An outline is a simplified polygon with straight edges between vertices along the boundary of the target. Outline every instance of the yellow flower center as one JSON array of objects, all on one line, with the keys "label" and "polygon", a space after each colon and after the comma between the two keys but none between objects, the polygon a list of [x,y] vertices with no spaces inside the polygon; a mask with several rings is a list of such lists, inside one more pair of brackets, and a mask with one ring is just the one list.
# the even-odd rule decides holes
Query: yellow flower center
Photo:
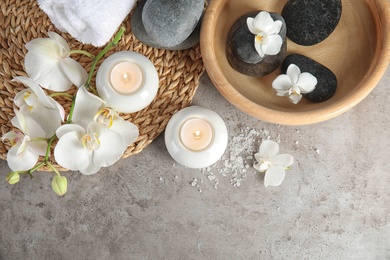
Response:
[{"label": "yellow flower center", "polygon": [[94,119],[96,122],[104,124],[106,127],[110,128],[112,125],[117,116],[117,114],[111,111],[111,109],[104,107],[106,108],[101,109],[95,116]]},{"label": "yellow flower center", "polygon": [[259,43],[261,43],[265,40],[266,36],[261,34],[257,34],[255,37],[255,41]]},{"label": "yellow flower center", "polygon": [[85,148],[91,151],[96,150],[100,147],[100,141],[98,138],[98,134],[94,133],[92,134],[87,134],[82,137],[82,143],[84,147]]}]

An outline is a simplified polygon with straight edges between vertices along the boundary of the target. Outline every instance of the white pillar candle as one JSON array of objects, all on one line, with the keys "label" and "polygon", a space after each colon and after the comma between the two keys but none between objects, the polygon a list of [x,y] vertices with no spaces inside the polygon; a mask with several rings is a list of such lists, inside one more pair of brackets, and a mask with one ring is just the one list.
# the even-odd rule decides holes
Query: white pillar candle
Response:
[{"label": "white pillar candle", "polygon": [[196,106],[190,106],[192,107],[185,108],[176,113],[169,121],[165,131],[165,143],[168,151],[175,161],[189,168],[203,168],[211,165],[218,161],[226,150],[228,139],[228,135],[226,126],[223,120],[218,114],[211,110]]},{"label": "white pillar candle", "polygon": [[146,107],[152,102],[156,95],[158,90],[159,84],[158,74],[152,62],[146,57],[138,53],[130,51],[121,51],[110,56],[103,61],[98,70],[96,78],[96,84],[98,93],[107,103],[111,107],[120,112],[131,113],[141,110]]}]

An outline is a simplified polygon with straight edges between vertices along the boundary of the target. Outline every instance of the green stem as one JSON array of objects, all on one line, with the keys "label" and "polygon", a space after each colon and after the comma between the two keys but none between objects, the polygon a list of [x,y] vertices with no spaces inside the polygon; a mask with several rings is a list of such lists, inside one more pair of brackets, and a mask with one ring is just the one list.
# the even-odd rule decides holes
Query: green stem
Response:
[{"label": "green stem", "polygon": [[111,42],[100,52],[98,54],[95,58],[92,63],[91,68],[89,72],[87,81],[85,85],[85,86],[87,89],[91,89],[96,95],[96,92],[90,85],[93,75],[94,71],[99,60],[113,47],[117,45],[123,34],[125,30],[124,26],[123,28],[122,26],[119,31],[114,38],[112,42]]},{"label": "green stem", "polygon": [[61,176],[57,169],[49,162],[47,160],[46,164],[59,176]]},{"label": "green stem", "polygon": [[73,98],[71,106],[69,113],[68,118],[66,122],[68,124],[72,123],[72,119],[74,111],[75,105],[75,101],[76,97],[73,97]]},{"label": "green stem", "polygon": [[44,162],[42,162],[38,164],[33,168],[28,171],[28,174],[32,175],[30,174],[42,167],[45,166],[46,163]]},{"label": "green stem", "polygon": [[56,138],[57,137],[55,133],[48,141],[48,145],[47,147],[44,161],[46,164],[49,163],[48,161],[50,153],[51,145],[52,143]]},{"label": "green stem", "polygon": [[73,50],[68,53],[69,55],[76,54],[82,54],[87,56],[91,58],[92,59],[96,58],[95,57],[94,55],[86,51],[82,50]]},{"label": "green stem", "polygon": [[33,138],[29,141],[48,141],[48,139],[46,138],[39,137],[35,138]]},{"label": "green stem", "polygon": [[61,96],[66,97],[72,99],[73,99],[73,95],[66,93],[54,93],[50,95],[50,97],[54,97]]}]

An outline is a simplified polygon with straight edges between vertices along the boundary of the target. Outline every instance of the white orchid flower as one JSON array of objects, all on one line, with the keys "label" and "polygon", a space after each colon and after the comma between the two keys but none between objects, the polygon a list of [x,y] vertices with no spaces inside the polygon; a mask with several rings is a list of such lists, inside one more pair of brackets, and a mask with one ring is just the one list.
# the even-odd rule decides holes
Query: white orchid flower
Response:
[{"label": "white orchid flower", "polygon": [[127,146],[131,145],[138,137],[139,133],[137,126],[130,122],[126,121],[113,109],[105,106],[106,104],[104,100],[95,95],[90,93],[84,88],[80,88],[77,93],[75,102],[75,106],[72,119],[73,122],[85,128],[88,126],[91,121],[95,121],[104,125],[108,128],[120,134],[123,138]]},{"label": "white orchid flower", "polygon": [[41,38],[35,39],[27,43],[25,46],[28,51],[25,57],[25,67],[27,72],[30,77],[44,88],[54,91],[58,91],[61,92],[69,90],[72,85],[73,84],[79,87],[83,86],[87,79],[87,73],[81,65],[70,57],[70,49],[66,41],[61,36],[54,32],[48,32],[49,38]]},{"label": "white orchid flower", "polygon": [[282,21],[278,20],[274,21],[270,14],[265,11],[261,11],[255,18],[249,17],[247,19],[247,25],[250,32],[255,35],[255,49],[262,58],[266,55],[275,55],[279,53],[281,49],[283,42],[282,38],[279,34],[283,25]]},{"label": "white orchid flower", "polygon": [[265,174],[264,183],[265,187],[270,186],[277,186],[281,184],[284,179],[285,175],[285,169],[293,164],[293,156],[286,154],[279,154],[279,145],[277,142],[270,140],[264,140],[260,146],[259,152],[254,155],[257,162],[254,163],[254,168],[261,172],[266,172]]},{"label": "white orchid flower", "polygon": [[17,93],[14,99],[14,104],[20,108],[21,113],[29,116],[39,124],[46,133],[45,137],[49,138],[54,135],[57,128],[61,126],[65,116],[65,112],[63,107],[51,97],[47,96],[40,86],[35,82],[31,79],[26,77],[16,77],[12,80],[22,83],[28,87],[30,87]]},{"label": "white orchid flower", "polygon": [[273,82],[272,86],[276,91],[278,96],[289,96],[290,101],[296,105],[301,99],[303,94],[308,93],[314,90],[317,83],[317,78],[311,74],[307,72],[302,73],[299,67],[295,64],[291,64],[287,69],[286,74],[279,75]]},{"label": "white orchid flower", "polygon": [[40,155],[44,156],[46,153],[47,145],[48,145],[46,141],[41,139],[44,137],[45,133],[38,123],[34,121],[31,117],[27,117],[20,112],[19,110],[15,109],[16,116],[12,118],[11,123],[21,131],[11,131],[7,133],[1,138],[4,143],[7,139],[11,147],[7,154],[7,161],[8,165],[12,171],[25,171],[30,169],[35,166],[37,162]]},{"label": "white orchid flower", "polygon": [[54,157],[58,164],[70,170],[76,171],[77,170],[86,175],[94,174],[99,171],[101,167],[107,167],[112,165],[120,159],[124,152],[127,146],[120,134],[107,128],[107,127],[102,124],[95,122],[91,122],[85,130],[82,126],[74,124],[67,124],[60,127],[56,133],[59,140],[54,151]]}]

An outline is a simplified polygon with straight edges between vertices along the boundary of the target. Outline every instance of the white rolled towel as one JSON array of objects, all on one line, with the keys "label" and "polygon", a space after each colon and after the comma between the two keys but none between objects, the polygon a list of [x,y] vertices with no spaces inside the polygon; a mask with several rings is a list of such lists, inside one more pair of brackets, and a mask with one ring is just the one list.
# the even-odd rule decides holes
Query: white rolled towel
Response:
[{"label": "white rolled towel", "polygon": [[61,31],[66,32],[79,41],[85,44],[91,44],[97,47],[99,47],[107,43],[121,24],[121,23],[134,7],[136,0],[37,0],[41,9],[46,13],[54,25]]}]

